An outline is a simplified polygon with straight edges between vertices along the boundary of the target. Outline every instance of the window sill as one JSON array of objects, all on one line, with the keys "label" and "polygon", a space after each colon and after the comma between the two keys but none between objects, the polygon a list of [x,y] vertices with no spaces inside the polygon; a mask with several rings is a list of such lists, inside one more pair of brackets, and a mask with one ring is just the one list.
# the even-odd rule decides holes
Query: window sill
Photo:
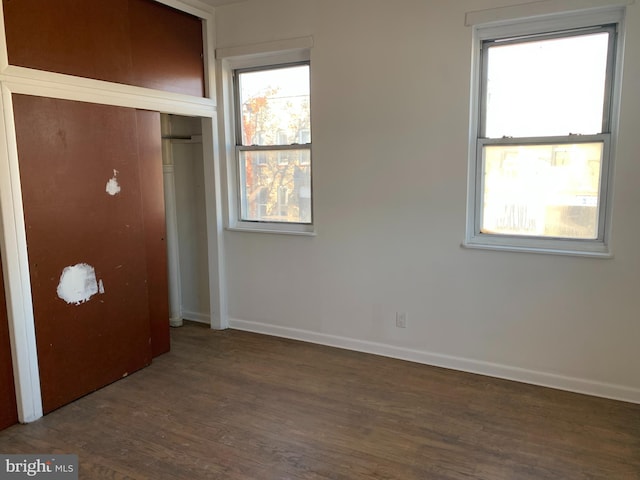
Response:
[{"label": "window sill", "polygon": [[316,236],[315,228],[314,225],[298,224],[283,224],[271,223],[249,222],[239,222],[226,228],[227,231],[243,232],[272,234],[288,235],[303,236]]},{"label": "window sill", "polygon": [[588,248],[579,249],[568,245],[554,244],[543,245],[541,241],[539,245],[512,245],[475,241],[463,241],[461,247],[467,249],[474,249],[513,252],[554,255],[588,257],[592,258],[607,259],[613,258],[613,254],[606,245],[600,244],[590,244]]}]

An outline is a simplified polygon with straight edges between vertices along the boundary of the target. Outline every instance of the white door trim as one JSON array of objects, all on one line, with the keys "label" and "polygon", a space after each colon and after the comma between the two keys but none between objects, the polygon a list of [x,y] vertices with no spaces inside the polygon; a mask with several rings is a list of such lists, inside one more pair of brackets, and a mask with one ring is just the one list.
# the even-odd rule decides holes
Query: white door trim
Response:
[{"label": "white door trim", "polygon": [[19,421],[24,422],[34,421],[42,416],[42,407],[30,278],[18,159],[11,92],[6,86],[2,86],[2,96],[0,103],[3,113],[0,130],[0,203],[2,222],[2,254],[5,278],[8,318]]}]

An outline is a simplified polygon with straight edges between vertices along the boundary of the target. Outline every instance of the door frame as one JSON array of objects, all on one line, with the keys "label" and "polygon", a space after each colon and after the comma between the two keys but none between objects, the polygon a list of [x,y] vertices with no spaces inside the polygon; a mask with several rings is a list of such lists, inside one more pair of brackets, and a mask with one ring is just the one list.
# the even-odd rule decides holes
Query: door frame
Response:
[{"label": "door frame", "polygon": [[156,111],[163,113],[201,117],[203,129],[203,144],[207,229],[209,249],[210,318],[212,329],[228,328],[228,322],[224,260],[221,168],[219,150],[216,106],[214,9],[196,0],[154,0],[201,18],[203,25],[205,72],[205,98],[195,97],[140,87],[119,84],[9,65],[7,51],[3,12],[0,7],[0,107],[3,113],[0,117],[0,247],[3,259],[5,286],[19,421],[23,423],[35,421],[43,415],[28,257],[12,99],[13,93]]}]

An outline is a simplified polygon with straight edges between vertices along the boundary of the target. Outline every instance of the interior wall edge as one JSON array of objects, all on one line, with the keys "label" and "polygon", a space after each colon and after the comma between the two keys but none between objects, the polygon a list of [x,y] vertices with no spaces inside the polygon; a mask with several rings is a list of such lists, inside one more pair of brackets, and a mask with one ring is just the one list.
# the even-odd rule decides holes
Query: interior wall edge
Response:
[{"label": "interior wall edge", "polygon": [[413,349],[392,345],[327,334],[300,329],[233,318],[229,318],[229,327],[233,329],[291,339],[398,359],[436,367],[449,369],[487,376],[598,397],[640,404],[640,389],[626,386],[595,381],[587,379],[560,375],[548,372],[526,369],[507,365]]},{"label": "interior wall edge", "polygon": [[205,196],[205,210],[208,245],[210,324],[212,329],[228,329],[228,301],[227,282],[225,258],[223,202],[223,185],[222,181],[220,149],[217,117],[202,118],[202,138]]}]

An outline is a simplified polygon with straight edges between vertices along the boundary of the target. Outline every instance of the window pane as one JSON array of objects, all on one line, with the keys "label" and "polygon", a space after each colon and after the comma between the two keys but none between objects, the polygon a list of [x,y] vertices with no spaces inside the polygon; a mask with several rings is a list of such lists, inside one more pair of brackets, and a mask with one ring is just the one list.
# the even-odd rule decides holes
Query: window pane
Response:
[{"label": "window pane", "polygon": [[311,223],[312,219],[311,210],[311,180],[310,151],[307,149],[281,150],[240,151],[241,200],[241,219],[247,221],[289,222],[298,223]]},{"label": "window pane", "polygon": [[289,67],[239,73],[239,93],[242,141],[242,145],[280,145],[292,143],[299,137],[299,132],[303,130],[310,131],[309,70],[308,64]]},{"label": "window pane", "polygon": [[602,132],[602,125],[609,32],[502,45],[498,44],[491,45],[488,51],[485,138],[515,137],[564,136],[571,134],[596,134]]},{"label": "window pane", "polygon": [[483,150],[484,174],[481,233],[585,239],[595,239],[598,235],[598,217],[599,191],[603,150],[603,143],[513,146],[509,145],[485,146]]}]

